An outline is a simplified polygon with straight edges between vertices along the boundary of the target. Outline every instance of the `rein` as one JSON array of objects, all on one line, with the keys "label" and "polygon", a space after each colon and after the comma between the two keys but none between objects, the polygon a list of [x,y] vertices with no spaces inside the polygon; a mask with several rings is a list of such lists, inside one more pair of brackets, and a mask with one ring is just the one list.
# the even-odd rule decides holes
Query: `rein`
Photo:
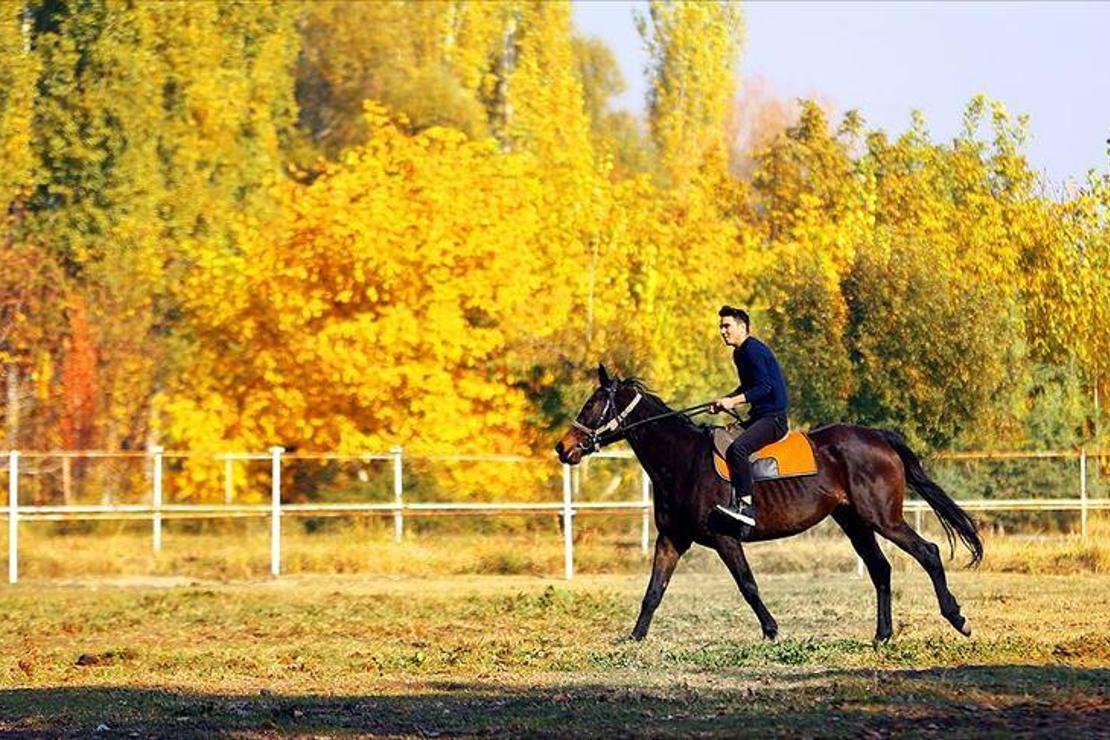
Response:
[{"label": "rein", "polygon": [[[713,402],[708,402],[678,410],[675,410],[643,419],[623,427],[619,426],[614,430],[622,435],[640,426],[660,420],[680,415],[684,415],[691,417],[699,415],[703,413],[707,413]],[[601,442],[603,445],[618,441],[619,435],[610,440]]]},{"label": "rein", "polygon": [[[588,438],[577,445],[584,453],[588,454],[622,439],[629,432],[641,426],[664,419],[682,415],[689,418],[708,412],[714,402],[702,403],[682,409],[670,411],[643,419],[626,426],[621,426],[623,421],[639,403],[643,397],[638,391],[637,394],[625,409],[611,418],[607,423],[595,429],[586,426],[576,420],[572,421],[572,426],[586,433]],[[611,393],[602,412],[602,419],[615,404],[615,389]],[[735,418],[740,419],[733,411],[727,412]]]}]

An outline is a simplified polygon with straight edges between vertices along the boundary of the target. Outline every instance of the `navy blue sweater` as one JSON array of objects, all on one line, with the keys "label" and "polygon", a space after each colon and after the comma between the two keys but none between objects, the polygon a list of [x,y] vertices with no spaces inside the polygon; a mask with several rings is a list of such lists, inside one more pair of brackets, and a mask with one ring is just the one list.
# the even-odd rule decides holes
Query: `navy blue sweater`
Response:
[{"label": "navy blue sweater", "polygon": [[740,385],[730,395],[744,394],[746,399],[751,405],[750,420],[776,414],[786,414],[788,409],[788,397],[785,379],[781,369],[771,349],[765,344],[754,337],[749,336],[742,344],[733,350],[733,358],[740,380]]}]

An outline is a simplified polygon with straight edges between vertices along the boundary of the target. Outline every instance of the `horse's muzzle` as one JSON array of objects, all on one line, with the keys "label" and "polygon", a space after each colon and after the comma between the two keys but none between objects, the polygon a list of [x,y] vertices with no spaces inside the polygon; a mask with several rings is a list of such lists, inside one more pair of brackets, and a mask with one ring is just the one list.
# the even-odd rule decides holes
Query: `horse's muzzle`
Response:
[{"label": "horse's muzzle", "polygon": [[561,463],[565,464],[574,465],[578,464],[589,451],[581,441],[569,448],[561,441],[555,445],[555,450]]}]

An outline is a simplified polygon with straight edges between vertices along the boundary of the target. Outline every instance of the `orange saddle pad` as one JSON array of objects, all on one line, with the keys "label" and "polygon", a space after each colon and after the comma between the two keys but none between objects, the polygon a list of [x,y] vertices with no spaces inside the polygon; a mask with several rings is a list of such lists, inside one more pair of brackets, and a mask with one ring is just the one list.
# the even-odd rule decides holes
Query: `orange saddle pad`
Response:
[{"label": "orange saddle pad", "polygon": [[[804,433],[795,431],[787,434],[784,438],[760,449],[750,457],[753,465],[753,478],[755,481],[814,475],[818,472],[811,442]],[[713,430],[714,451],[713,455],[716,472],[724,480],[730,480],[729,473],[724,453],[728,446],[738,436],[742,429],[730,427],[718,427]]]}]

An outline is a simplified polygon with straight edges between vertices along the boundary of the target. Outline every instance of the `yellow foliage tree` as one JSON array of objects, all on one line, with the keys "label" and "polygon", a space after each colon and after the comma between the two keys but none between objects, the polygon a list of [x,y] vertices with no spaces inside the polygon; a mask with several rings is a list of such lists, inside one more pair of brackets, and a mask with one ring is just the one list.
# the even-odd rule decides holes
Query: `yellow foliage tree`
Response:
[{"label": "yellow foliage tree", "polygon": [[204,379],[195,388],[182,383],[165,406],[168,433],[187,447],[261,449],[275,443],[308,450],[377,451],[402,443],[415,453],[476,451],[516,453],[538,440],[528,434],[528,408],[523,392],[514,391],[505,352],[522,335],[543,337],[549,316],[536,306],[545,281],[535,244],[546,230],[540,174],[533,156],[500,156],[492,142],[469,142],[457,132],[439,128],[408,136],[389,121],[383,108],[369,106],[366,120],[372,139],[349,152],[307,188],[290,182],[276,189],[281,214],[275,222],[242,221],[238,225],[241,254],[208,254],[185,284],[186,304],[201,347],[191,379]]},{"label": "yellow foliage tree", "polygon": [[649,94],[651,130],[663,171],[674,185],[685,185],[702,167],[727,167],[727,145],[726,122],[736,90],[736,68],[739,58],[743,26],[739,4],[728,0],[689,2],[682,0],[655,0],[649,4],[647,16],[637,15],[637,26],[648,48],[653,79]]},{"label": "yellow foliage tree", "polygon": [[34,160],[31,144],[34,91],[40,65],[38,57],[31,51],[30,18],[25,5],[21,2],[0,5],[0,151],[4,164],[0,177],[0,207],[6,211],[17,200],[26,197],[32,187]]}]

